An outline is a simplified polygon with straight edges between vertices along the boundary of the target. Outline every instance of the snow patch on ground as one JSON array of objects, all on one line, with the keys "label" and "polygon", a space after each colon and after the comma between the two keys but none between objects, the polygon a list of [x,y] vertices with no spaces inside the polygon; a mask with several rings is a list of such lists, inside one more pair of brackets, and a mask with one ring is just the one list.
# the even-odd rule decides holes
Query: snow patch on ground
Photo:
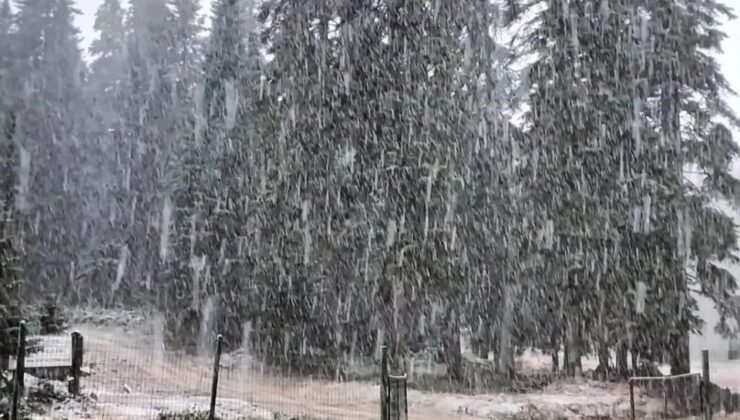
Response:
[{"label": "snow patch on ground", "polygon": [[[108,402],[91,403],[90,401],[72,400],[56,406],[48,413],[46,418],[59,419],[90,418],[92,412],[96,418],[157,418],[160,413],[208,412],[210,405],[210,397],[200,396],[153,396],[148,394],[136,393],[127,395],[125,399],[120,399],[118,394],[109,392],[94,395],[104,401],[120,400],[116,403]],[[216,408],[219,418],[275,419],[275,413],[257,407],[244,401],[226,398],[220,398],[217,402]]]}]

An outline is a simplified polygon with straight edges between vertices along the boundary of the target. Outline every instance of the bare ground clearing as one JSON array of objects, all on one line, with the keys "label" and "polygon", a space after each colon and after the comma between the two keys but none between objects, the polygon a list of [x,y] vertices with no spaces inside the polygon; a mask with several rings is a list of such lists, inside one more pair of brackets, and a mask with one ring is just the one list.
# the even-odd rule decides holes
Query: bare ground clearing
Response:
[{"label": "bare ground clearing", "polygon": [[[85,338],[85,365],[90,367],[91,374],[83,379],[84,401],[65,403],[51,411],[45,418],[71,419],[80,418],[106,419],[155,418],[162,412],[202,411],[208,408],[213,362],[204,358],[164,352],[148,331],[127,331],[119,327],[79,326]],[[337,382],[282,376],[266,373],[244,358],[221,372],[218,396],[218,414],[222,418],[260,419],[300,416],[311,419],[377,419],[379,411],[379,386],[363,382]],[[629,401],[627,385],[603,384],[590,381],[556,382],[541,391],[524,394],[488,394],[472,395],[422,392],[409,390],[409,417],[414,420],[489,419],[628,419]],[[642,418],[658,418],[663,402],[638,395],[638,408]]]}]

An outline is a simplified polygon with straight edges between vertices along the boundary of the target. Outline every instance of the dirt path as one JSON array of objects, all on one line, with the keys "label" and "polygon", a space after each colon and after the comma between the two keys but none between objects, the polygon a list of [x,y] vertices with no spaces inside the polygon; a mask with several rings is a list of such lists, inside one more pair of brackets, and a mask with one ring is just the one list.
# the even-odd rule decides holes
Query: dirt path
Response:
[{"label": "dirt path", "polygon": [[[144,333],[128,333],[116,327],[81,327],[85,341],[85,366],[91,366],[91,375],[82,379],[83,392],[93,401],[85,406],[67,407],[51,418],[84,418],[107,419],[156,418],[159,412],[205,411],[208,407],[212,376],[212,362],[208,359],[164,352],[153,344],[152,337]],[[279,376],[262,372],[246,361],[222,369],[219,384],[218,413],[221,418],[275,419],[277,414],[322,419],[345,419],[376,420],[379,416],[379,386],[368,383],[350,382],[342,383]],[[606,415],[612,418],[627,418],[629,400],[626,386],[582,382],[556,384],[540,392],[525,394],[496,394],[478,395],[436,394],[409,390],[409,419],[416,420],[512,419],[525,412],[535,411],[546,417],[518,417],[523,418],[547,418],[559,416],[569,419],[599,418]],[[648,414],[661,407],[662,403],[638,397],[639,409]]]}]

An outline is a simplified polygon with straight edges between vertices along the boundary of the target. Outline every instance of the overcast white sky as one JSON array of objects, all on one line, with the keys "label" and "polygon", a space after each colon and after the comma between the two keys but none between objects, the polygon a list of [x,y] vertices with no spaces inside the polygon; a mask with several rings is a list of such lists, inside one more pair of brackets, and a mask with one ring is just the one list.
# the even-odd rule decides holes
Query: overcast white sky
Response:
[{"label": "overcast white sky", "polygon": [[[93,28],[95,13],[98,8],[103,2],[103,0],[75,0],[77,7],[83,14],[76,18],[77,24],[80,29],[83,40],[83,49],[86,49],[91,39],[95,38],[95,33]],[[210,15],[212,0],[201,0],[200,2],[203,13]],[[740,0],[730,0],[734,2],[740,2]],[[123,0],[124,4],[128,2],[128,0]]]}]

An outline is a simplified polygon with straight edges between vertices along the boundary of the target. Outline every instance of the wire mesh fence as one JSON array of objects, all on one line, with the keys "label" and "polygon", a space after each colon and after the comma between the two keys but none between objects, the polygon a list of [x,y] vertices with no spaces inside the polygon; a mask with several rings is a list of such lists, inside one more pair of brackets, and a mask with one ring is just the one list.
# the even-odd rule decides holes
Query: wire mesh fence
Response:
[{"label": "wire mesh fence", "polygon": [[[215,419],[378,419],[378,388],[368,384],[347,380],[344,376],[332,377],[312,369],[299,369],[309,358],[304,354],[283,354],[282,358],[290,360],[289,367],[272,365],[249,355],[249,351],[239,350],[218,355],[215,342],[200,355],[165,349],[161,340],[134,332],[126,333],[99,328],[80,331],[81,342],[74,342],[72,334],[28,338],[38,341],[37,351],[25,358],[25,388],[34,387],[41,379],[53,384],[48,393],[73,393],[78,396],[66,404],[55,404],[47,415],[51,418],[142,419],[207,419],[213,410]],[[326,356],[313,356],[310,363],[329,364]],[[75,368],[78,346],[83,358]],[[17,363],[14,357],[10,362],[13,366]]]},{"label": "wire mesh fence", "polygon": [[[338,357],[314,351],[285,351],[268,357],[246,345],[218,353],[216,340],[191,352],[167,348],[161,335],[148,330],[86,326],[78,334],[28,335],[22,361],[25,390],[20,393],[55,400],[43,418],[146,419],[208,419],[213,412],[213,419],[378,419],[389,420],[438,418],[450,419],[470,407],[497,413],[506,406],[555,405],[549,402],[554,396],[534,394],[528,396],[515,394],[474,397],[453,392],[431,393],[417,389],[407,396],[407,376],[399,372],[391,373],[381,368],[389,364],[372,356]],[[631,378],[634,418],[647,419],[670,418],[701,418],[703,405],[700,373],[663,377]],[[614,418],[628,418],[624,406],[626,386],[609,388],[614,395],[611,412]],[[726,397],[713,388],[710,394],[715,413],[735,413],[727,408],[737,394]],[[554,387],[557,398],[568,397],[569,387]],[[5,363],[14,371],[20,359],[11,356]],[[450,406],[462,408],[448,412]],[[736,418],[724,417],[715,415],[715,419]]]},{"label": "wire mesh fence", "polygon": [[674,375],[655,377],[633,377],[629,379],[630,390],[631,419],[662,418],[682,418],[701,415],[703,413],[704,401],[702,375],[697,373]]}]

